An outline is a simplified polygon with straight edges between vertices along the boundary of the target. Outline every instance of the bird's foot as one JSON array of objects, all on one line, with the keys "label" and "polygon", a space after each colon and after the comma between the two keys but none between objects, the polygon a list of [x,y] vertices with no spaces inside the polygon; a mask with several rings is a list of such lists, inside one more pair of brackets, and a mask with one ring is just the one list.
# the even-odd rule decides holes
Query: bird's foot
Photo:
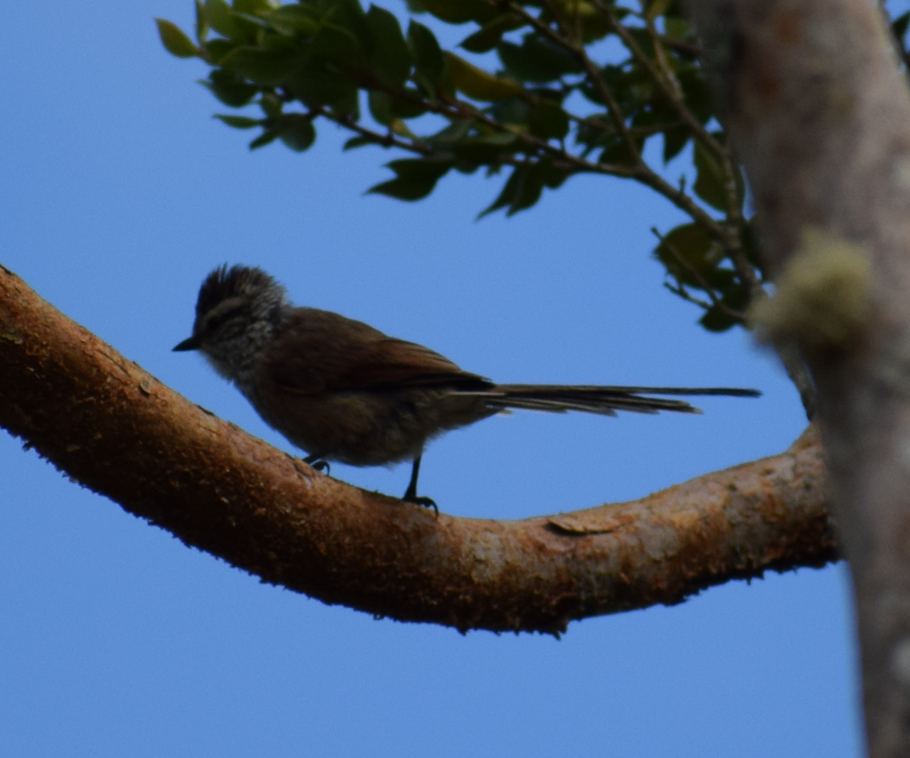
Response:
[{"label": "bird's foot", "polygon": [[410,493],[406,493],[402,499],[403,501],[413,503],[425,507],[433,509],[437,518],[439,515],[439,510],[437,505],[434,500],[428,497],[423,497]]},{"label": "bird's foot", "polygon": [[305,463],[306,463],[316,470],[328,474],[330,471],[330,465],[328,461],[323,459],[318,455],[313,454],[303,459]]}]

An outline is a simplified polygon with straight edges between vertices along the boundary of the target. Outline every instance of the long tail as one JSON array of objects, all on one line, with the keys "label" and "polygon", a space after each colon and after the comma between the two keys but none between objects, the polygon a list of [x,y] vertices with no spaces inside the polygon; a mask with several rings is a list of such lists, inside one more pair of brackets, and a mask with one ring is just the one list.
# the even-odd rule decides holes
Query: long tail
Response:
[{"label": "long tail", "polygon": [[495,385],[489,388],[473,390],[462,390],[457,393],[484,399],[490,409],[526,409],[553,412],[580,411],[615,416],[619,410],[653,414],[662,411],[701,413],[699,409],[684,401],[652,396],[663,395],[758,397],[762,393],[752,389],[726,388],[665,388],[643,387],[551,385]]}]

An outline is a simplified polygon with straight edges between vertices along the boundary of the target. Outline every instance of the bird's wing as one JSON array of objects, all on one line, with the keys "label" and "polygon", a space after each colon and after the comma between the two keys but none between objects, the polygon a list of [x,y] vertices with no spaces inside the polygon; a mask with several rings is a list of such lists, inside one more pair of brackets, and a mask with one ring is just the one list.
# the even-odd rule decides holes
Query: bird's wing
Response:
[{"label": "bird's wing", "polygon": [[295,310],[269,352],[272,357],[265,367],[268,376],[280,389],[298,394],[315,394],[350,391],[381,391],[390,387],[411,386],[449,385],[461,388],[480,388],[491,384],[481,377],[461,370],[457,365],[432,350],[414,343],[392,338],[365,324],[330,312],[315,309],[301,308]]}]

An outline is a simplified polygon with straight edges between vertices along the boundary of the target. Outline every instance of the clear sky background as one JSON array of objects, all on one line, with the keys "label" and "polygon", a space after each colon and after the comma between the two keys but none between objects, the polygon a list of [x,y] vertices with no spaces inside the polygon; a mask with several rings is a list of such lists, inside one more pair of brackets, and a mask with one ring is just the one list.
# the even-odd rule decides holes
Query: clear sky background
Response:
[{"label": "clear sky background", "polygon": [[[706,399],[704,416],[608,418],[517,413],[453,433],[432,445],[424,459],[420,489],[451,514],[514,519],[635,498],[700,474],[784,450],[806,425],[796,394],[772,359],[740,332],[710,336],[695,325],[698,312],[661,288],[661,268],[649,258],[652,224],[666,231],[682,219],[667,203],[628,182],[579,176],[526,213],[474,218],[497,194],[502,179],[447,176],[430,199],[411,205],[362,192],[391,174],[381,164],[397,155],[370,148],[342,155],[343,134],[323,125],[313,151],[298,156],[278,143],[250,154],[249,137],[210,118],[227,110],[194,81],[208,73],[199,61],[178,61],[160,47],[151,17],[163,16],[191,28],[191,0],[96,1],[8,4],[4,11],[0,186],[0,260],[53,304],[183,395],[281,448],[290,449],[197,355],[170,352],[190,331],[197,288],[208,270],[224,262],[260,265],[286,284],[294,300],[361,319],[393,335],[428,345],[470,370],[506,382],[747,386],[765,391],[762,400]],[[0,430],[0,754],[12,756],[172,756],[619,756],[856,757],[862,753],[848,582],[843,566],[729,583],[680,605],[574,622],[563,639],[454,630],[382,620],[266,585],[122,511],[115,503],[81,489]],[[361,470],[335,465],[333,476],[399,496],[407,485],[408,468]]]}]

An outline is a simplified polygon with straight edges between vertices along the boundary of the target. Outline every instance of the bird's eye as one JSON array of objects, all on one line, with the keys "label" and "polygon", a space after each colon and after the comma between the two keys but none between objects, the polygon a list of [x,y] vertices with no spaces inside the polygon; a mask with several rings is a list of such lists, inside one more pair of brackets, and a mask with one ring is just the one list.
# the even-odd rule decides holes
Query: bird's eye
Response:
[{"label": "bird's eye", "polygon": [[242,323],[243,312],[247,309],[245,305],[239,304],[237,306],[220,312],[213,313],[206,321],[204,329],[205,332],[211,334],[222,330],[224,326],[235,319]]},{"label": "bird's eye", "polygon": [[211,317],[207,321],[205,327],[205,332],[213,332],[218,330],[232,317],[233,313],[231,312],[225,312]]}]

